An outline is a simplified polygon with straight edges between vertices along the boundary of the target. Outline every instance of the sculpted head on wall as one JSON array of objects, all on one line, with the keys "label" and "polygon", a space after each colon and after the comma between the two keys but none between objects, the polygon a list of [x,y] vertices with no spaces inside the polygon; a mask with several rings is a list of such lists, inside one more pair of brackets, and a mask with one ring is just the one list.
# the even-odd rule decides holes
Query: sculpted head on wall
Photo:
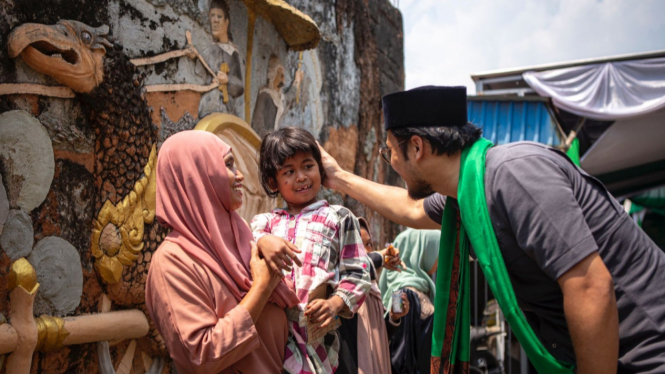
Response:
[{"label": "sculpted head on wall", "polygon": [[109,32],[109,27],[105,25],[96,28],[77,21],[69,20],[61,20],[55,25],[46,25],[30,23],[19,26],[10,34],[8,42],[9,57],[14,58],[21,54],[24,61],[33,69],[38,72],[52,77],[60,83],[66,85],[75,91],[84,93],[89,92],[100,84],[103,79],[103,60],[107,48],[113,46],[106,38]]}]

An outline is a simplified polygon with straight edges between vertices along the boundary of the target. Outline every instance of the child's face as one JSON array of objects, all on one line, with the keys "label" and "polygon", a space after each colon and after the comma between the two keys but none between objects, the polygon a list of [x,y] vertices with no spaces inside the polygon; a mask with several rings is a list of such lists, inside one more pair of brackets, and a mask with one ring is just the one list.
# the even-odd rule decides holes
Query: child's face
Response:
[{"label": "child's face", "polygon": [[316,201],[316,197],[321,185],[321,177],[318,165],[313,156],[308,153],[300,152],[284,161],[281,169],[277,172],[276,180],[277,184],[277,189],[290,208],[294,208],[301,209]]}]

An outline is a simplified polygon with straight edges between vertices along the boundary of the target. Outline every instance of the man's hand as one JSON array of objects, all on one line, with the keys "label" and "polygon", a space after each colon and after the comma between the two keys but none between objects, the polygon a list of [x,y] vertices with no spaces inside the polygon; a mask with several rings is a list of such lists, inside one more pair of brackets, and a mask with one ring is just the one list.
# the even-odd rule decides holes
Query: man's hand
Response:
[{"label": "man's hand", "polygon": [[308,317],[310,322],[318,324],[316,328],[321,329],[326,327],[332,323],[339,313],[346,305],[342,299],[338,296],[334,296],[329,299],[317,299],[309,303],[307,306],[304,314]]},{"label": "man's hand", "polygon": [[317,142],[321,153],[322,163],[324,170],[326,174],[326,178],[324,182],[324,186],[334,190],[338,190],[336,185],[338,174],[345,171],[339,166],[337,161]]},{"label": "man's hand", "polygon": [[302,252],[294,245],[286,240],[273,235],[265,235],[259,239],[257,243],[258,249],[272,271],[276,272],[282,275],[282,271],[290,272],[294,261],[298,266],[302,266],[301,262],[298,258],[297,254]]},{"label": "man's hand", "polygon": [[612,277],[599,255],[594,252],[572,268],[557,280],[563,293],[564,299],[564,311],[575,351],[577,366],[577,374],[587,374],[616,373],[617,369],[619,346],[619,332],[618,311]]}]

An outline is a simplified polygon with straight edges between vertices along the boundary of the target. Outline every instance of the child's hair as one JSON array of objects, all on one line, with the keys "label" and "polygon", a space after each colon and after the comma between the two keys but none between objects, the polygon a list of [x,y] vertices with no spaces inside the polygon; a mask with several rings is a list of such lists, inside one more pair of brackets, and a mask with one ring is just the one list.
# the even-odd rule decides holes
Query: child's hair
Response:
[{"label": "child's hair", "polygon": [[285,127],[267,134],[263,139],[260,148],[260,176],[261,184],[269,197],[277,197],[279,191],[275,191],[277,185],[276,178],[278,172],[286,160],[294,156],[299,152],[311,154],[318,165],[322,184],[325,179],[325,174],[322,163],[321,154],[315,139],[312,134],[302,128],[292,127]]}]

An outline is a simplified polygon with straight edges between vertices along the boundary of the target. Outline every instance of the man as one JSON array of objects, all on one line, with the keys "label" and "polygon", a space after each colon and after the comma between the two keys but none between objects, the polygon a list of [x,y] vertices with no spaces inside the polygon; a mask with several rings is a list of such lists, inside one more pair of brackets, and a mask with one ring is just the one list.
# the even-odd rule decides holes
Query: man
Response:
[{"label": "man", "polygon": [[[209,114],[215,112],[229,113],[235,115],[234,100],[244,93],[241,69],[240,57],[237,47],[232,43],[229,29],[230,23],[229,5],[223,0],[213,0],[210,5],[209,14],[210,25],[214,43],[209,44],[201,51],[201,55],[208,66],[216,74],[216,78],[220,84],[226,85],[228,102],[224,102],[224,97],[221,87],[202,94],[199,105],[199,119],[203,118]],[[198,76],[205,76],[205,83],[210,84],[213,79],[203,65],[198,60],[195,71]]]},{"label": "man", "polygon": [[[665,373],[665,255],[633,222],[602,184],[578,168],[561,152],[537,143],[520,142],[488,148],[485,154],[484,180],[486,202],[494,234],[519,306],[540,343],[559,362],[574,364],[578,373]],[[388,135],[382,154],[406,182],[408,190],[374,183],[341,169],[335,160],[324,152],[324,166],[327,175],[326,186],[351,196],[394,222],[414,228],[440,228],[446,195],[455,205],[459,190],[460,174],[468,165],[463,155],[478,142],[482,131],[467,122],[465,87],[430,87],[391,94],[383,98],[384,119]],[[461,217],[472,212],[462,205]],[[475,230],[467,221],[464,225],[469,232]]]}]

